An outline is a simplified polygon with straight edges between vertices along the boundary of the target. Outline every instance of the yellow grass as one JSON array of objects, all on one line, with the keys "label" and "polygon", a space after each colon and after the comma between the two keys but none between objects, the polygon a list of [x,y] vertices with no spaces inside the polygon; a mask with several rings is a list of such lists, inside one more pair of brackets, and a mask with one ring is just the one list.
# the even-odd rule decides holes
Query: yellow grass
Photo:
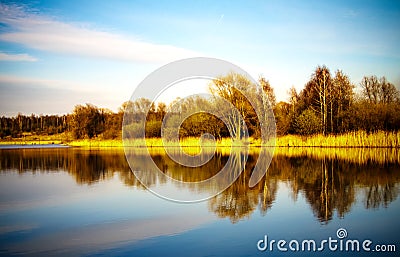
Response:
[{"label": "yellow grass", "polygon": [[30,134],[26,136],[19,138],[11,138],[3,140],[0,140],[0,145],[33,145],[38,144],[42,145],[49,144],[64,144],[72,139],[72,134],[70,133],[59,133],[61,134],[47,135],[34,135]]},{"label": "yellow grass", "polygon": [[64,142],[60,140],[28,140],[14,139],[12,140],[0,141],[0,145],[34,145],[38,144],[42,145],[51,144],[61,144]]},{"label": "yellow grass", "polygon": [[342,148],[332,148],[324,147],[326,148],[310,147],[278,147],[274,149],[274,155],[277,156],[281,155],[291,157],[302,157],[306,156],[311,158],[320,159],[335,159],[347,161],[351,163],[365,164],[371,162],[383,164],[390,163],[400,163],[400,149],[396,148],[354,148],[350,149]]},{"label": "yellow grass", "polygon": [[101,139],[103,140],[91,139],[84,139],[80,140],[75,140],[67,143],[67,145],[77,147],[101,148],[102,147],[123,147],[122,141],[120,140],[107,140]]},{"label": "yellow grass", "polygon": [[369,134],[364,131],[359,131],[338,135],[316,135],[305,137],[300,136],[296,135],[289,135],[277,138],[276,142],[276,146],[281,147],[377,147],[400,148],[400,132],[387,132],[381,131]]},{"label": "yellow grass", "polygon": [[[288,135],[276,138],[275,142],[271,142],[270,146],[285,147],[353,147],[376,148],[382,147],[387,148],[400,148],[400,132],[387,132],[381,131],[369,134],[363,131],[358,131],[339,135],[316,135],[310,136]],[[64,133],[62,134],[47,136],[28,136],[24,138],[18,138],[0,141],[0,144],[66,144],[70,146],[83,147],[99,147],[123,147],[124,145],[130,147],[180,147],[197,149],[196,152],[201,150],[199,138],[185,138],[178,141],[173,141],[163,142],[161,138],[136,139],[127,141],[123,144],[121,139],[108,140],[102,139],[92,139],[76,140],[70,141],[71,135]],[[240,147],[248,145],[257,147],[261,145],[261,140],[250,138],[248,143],[240,142],[234,142],[229,138],[218,139],[215,146],[213,141],[202,141],[201,144],[204,147],[215,147],[220,148],[227,147]]]},{"label": "yellow grass", "polygon": [[218,140],[214,144],[214,141],[208,140],[200,141],[199,138],[184,138],[179,141],[164,141],[160,138],[149,138],[144,140],[140,139],[126,140],[124,143],[125,146],[132,147],[146,147],[144,146],[151,147],[181,147],[200,148],[200,146],[207,147],[214,147],[215,145],[221,147],[230,147],[232,144],[230,138],[225,138]]}]

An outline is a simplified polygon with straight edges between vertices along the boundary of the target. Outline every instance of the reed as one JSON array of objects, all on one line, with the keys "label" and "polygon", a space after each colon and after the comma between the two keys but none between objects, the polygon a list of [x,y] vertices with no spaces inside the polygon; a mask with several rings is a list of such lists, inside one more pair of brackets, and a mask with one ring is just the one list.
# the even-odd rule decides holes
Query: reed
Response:
[{"label": "reed", "polygon": [[85,139],[81,140],[75,140],[67,143],[67,145],[75,147],[92,148],[114,147],[123,147],[122,141],[120,140],[107,140],[89,139]]},{"label": "reed", "polygon": [[230,138],[224,138],[220,140],[215,141],[207,140],[199,140],[199,138],[184,138],[179,141],[164,141],[160,138],[148,138],[146,139],[118,140],[89,139],[77,140],[72,141],[67,144],[70,146],[76,147],[91,148],[100,148],[115,147],[150,148],[177,148],[182,147],[185,152],[189,154],[194,155],[200,153],[202,148],[207,148],[212,151],[216,147],[230,147],[233,145]]},{"label": "reed", "polygon": [[14,139],[12,140],[8,140],[0,141],[0,145],[34,145],[41,144],[39,145],[56,144],[61,144],[64,142],[61,140],[32,140],[18,139]]},{"label": "reed", "polygon": [[305,157],[317,159],[332,159],[343,160],[349,162],[349,163],[364,164],[372,163],[385,164],[393,163],[400,164],[400,149],[396,148],[332,148],[324,147],[326,148],[308,147],[278,147],[274,149],[274,156],[300,157],[299,158]]},{"label": "reed", "polygon": [[327,135],[325,136],[320,134],[312,136],[305,137],[297,135],[288,135],[276,138],[276,146],[279,147],[359,147],[370,148],[368,147],[377,148],[381,147],[388,148],[400,148],[400,132],[390,132],[380,131],[373,133],[367,133],[364,131],[357,131],[344,134],[336,135]]},{"label": "reed", "polygon": [[215,141],[211,140],[200,140],[200,138],[189,137],[187,138],[183,138],[178,141],[163,141],[162,138],[156,138],[140,139],[124,140],[124,146],[133,147],[186,147],[190,148],[213,147],[230,147],[235,144],[233,144],[231,138],[223,138]]},{"label": "reed", "polygon": [[[61,134],[57,135],[20,138],[16,138],[0,141],[0,144],[66,144],[70,146],[85,147],[125,147],[176,147],[193,148],[200,151],[201,147],[216,147],[220,148],[227,147],[261,146],[261,140],[250,138],[248,142],[235,142],[228,138],[219,139],[215,141],[209,140],[202,140],[192,137],[184,138],[179,141],[164,141],[160,138],[135,139],[122,141],[121,139],[108,140],[104,139],[86,139],[69,141],[70,135],[66,134]],[[342,148],[351,147],[374,148],[400,148],[400,132],[390,132],[380,131],[373,133],[367,133],[364,131],[358,131],[337,135],[322,135],[320,134],[311,136],[289,135],[279,137],[266,143],[265,146],[288,147],[319,147]]]}]

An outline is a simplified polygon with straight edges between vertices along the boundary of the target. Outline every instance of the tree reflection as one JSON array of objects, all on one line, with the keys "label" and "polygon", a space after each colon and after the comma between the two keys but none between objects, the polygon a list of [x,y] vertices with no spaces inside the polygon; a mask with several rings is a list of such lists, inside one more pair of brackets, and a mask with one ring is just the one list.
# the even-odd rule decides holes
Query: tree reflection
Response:
[{"label": "tree reflection", "polygon": [[[400,168],[397,162],[392,163],[387,161],[371,162],[353,162],[325,156],[311,158],[306,155],[297,155],[293,156],[282,154],[276,154],[273,159],[266,177],[254,188],[248,188],[248,181],[258,155],[251,155],[246,165],[246,171],[225,191],[210,200],[208,208],[220,217],[228,217],[234,223],[249,216],[258,207],[263,216],[271,208],[275,200],[280,181],[288,184],[291,190],[291,197],[293,201],[297,201],[299,194],[303,195],[317,219],[322,223],[330,222],[335,212],[339,217],[344,217],[358,200],[364,203],[365,208],[374,208],[385,207],[397,198],[400,187]],[[361,197],[357,199],[357,192],[362,192]],[[355,160],[364,160],[362,157]]]},{"label": "tree reflection", "polygon": [[297,175],[295,178],[290,178],[290,171],[288,179],[295,181],[297,185],[297,192],[302,191],[310,205],[316,217],[322,222],[326,222],[332,219],[333,212],[336,211],[339,217],[343,217],[346,212],[348,212],[355,199],[354,188],[346,175],[344,177],[340,170],[342,168],[334,160],[325,158],[321,160],[310,159],[307,161],[296,160],[298,166],[294,166],[293,169]]},{"label": "tree reflection", "polygon": [[132,186],[143,187],[135,178],[129,168],[122,150],[112,150],[114,151],[100,150],[58,149],[20,149],[18,150],[5,150],[1,151],[0,162],[0,171],[14,170],[20,173],[30,172],[34,173],[48,173],[65,171],[75,178],[76,184],[92,184],[102,180],[111,179],[117,173],[122,181],[127,185]]},{"label": "tree reflection", "polygon": [[[226,165],[237,171],[244,170],[233,184],[229,186],[226,190],[209,200],[207,207],[219,217],[228,218],[234,223],[246,218],[258,209],[262,215],[266,215],[269,209],[273,207],[280,183],[285,183],[290,190],[290,196],[293,201],[297,201],[299,197],[304,198],[317,219],[322,223],[328,223],[335,214],[343,218],[357,201],[363,204],[365,208],[370,209],[386,207],[397,198],[400,191],[400,166],[398,160],[397,153],[390,149],[386,152],[379,148],[375,154],[370,148],[363,151],[359,149],[346,149],[353,158],[341,158],[342,154],[338,154],[337,149],[330,152],[325,149],[318,154],[312,153],[299,149],[293,152],[285,152],[280,149],[273,159],[267,173],[255,187],[249,189],[249,181],[260,154],[256,151],[251,153],[246,160],[246,152],[236,150],[229,153],[225,151],[218,151],[208,163],[200,167],[195,168],[185,167],[176,163],[160,149],[152,149],[151,155],[154,162],[163,173],[175,179],[188,182],[202,181],[213,176]],[[74,178],[77,184],[91,184],[103,180],[107,180],[117,176],[125,185],[145,189],[130,170],[135,169],[147,171],[155,167],[143,159],[144,150],[132,150],[135,162],[130,168],[121,149],[111,151],[103,150],[55,149],[50,150],[42,149],[25,149],[23,150],[1,150],[0,161],[0,172],[15,171],[20,173],[29,172],[36,173],[41,172],[45,173],[66,171]],[[165,183],[162,178],[149,171],[145,181],[154,186]],[[207,188],[196,188],[196,183],[186,183],[185,187],[196,192],[200,190],[211,190]],[[227,176],[221,177],[218,183],[234,178],[237,174],[228,173]],[[330,154],[320,154],[325,151]],[[357,158],[355,152],[361,155]]]},{"label": "tree reflection", "polygon": [[[399,183],[400,179],[400,168],[397,162],[393,163],[383,162],[382,163],[372,162],[361,163],[346,161],[336,158],[328,158],[326,155],[319,158],[311,158],[306,155],[296,155],[293,157],[283,154],[279,154],[274,157],[268,173],[271,178],[275,177],[281,181],[289,181],[292,191],[292,197],[295,201],[300,193],[304,196],[318,220],[325,224],[332,218],[335,211],[339,217],[344,217],[345,214],[349,212],[352,206],[358,200],[364,203],[365,208],[377,208],[381,206],[386,206],[397,198],[400,187]],[[360,196],[357,196],[357,192],[361,192]]]},{"label": "tree reflection", "polygon": [[[239,150],[236,150],[231,153],[231,157],[229,165],[233,170],[242,171],[237,180],[224,191],[209,200],[209,209],[217,214],[221,218],[229,217],[232,222],[234,223],[250,215],[256,208],[258,204],[258,198],[259,188],[255,188],[251,189],[248,187],[249,175],[250,174],[249,169],[255,165],[254,160],[254,156],[249,156],[246,164],[244,153]],[[231,174],[233,176],[239,174]],[[233,179],[229,177],[225,179]]]}]

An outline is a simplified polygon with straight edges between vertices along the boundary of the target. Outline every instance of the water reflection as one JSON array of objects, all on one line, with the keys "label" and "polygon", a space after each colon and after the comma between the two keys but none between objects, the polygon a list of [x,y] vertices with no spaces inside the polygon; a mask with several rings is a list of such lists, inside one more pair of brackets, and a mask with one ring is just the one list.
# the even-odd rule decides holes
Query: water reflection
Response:
[{"label": "water reflection", "polygon": [[[233,158],[228,159],[228,153],[219,150],[206,165],[194,169],[181,166],[173,161],[161,149],[153,149],[151,153],[154,161],[165,174],[173,178],[184,181],[199,181],[212,177],[230,160],[231,164],[244,170],[235,182],[226,190],[208,201],[209,210],[222,218],[228,218],[234,223],[248,217],[258,209],[263,216],[273,207],[280,182],[286,183],[290,189],[291,198],[296,202],[300,194],[304,197],[315,216],[321,223],[328,223],[335,214],[342,217],[349,213],[356,202],[361,202],[366,209],[385,208],[398,197],[400,176],[399,156],[396,149],[328,149],[278,148],[266,175],[254,188],[249,188],[249,180],[254,166],[259,158],[260,153],[253,149],[246,163],[240,151],[236,151],[232,154]],[[144,189],[130,170],[122,150],[102,150],[94,151],[74,149],[24,149],[22,150],[1,150],[0,163],[0,172],[7,172],[11,171],[20,173],[31,172],[68,172],[75,180],[77,184],[92,184],[102,180],[112,179],[116,173],[126,186]],[[135,155],[135,169],[147,170],[152,167],[141,158],[143,150],[136,150]],[[148,182],[155,186],[165,183],[161,178],[155,177],[153,173],[149,172]],[[195,192],[199,190],[207,190],[207,188],[198,189],[194,183],[187,183],[187,187]],[[231,179],[225,176],[221,179]],[[233,176],[238,174],[229,174]]]},{"label": "water reflection", "polygon": [[75,180],[77,184],[92,184],[102,180],[106,180],[113,177],[114,173],[118,173],[122,181],[127,185],[141,187],[141,184],[136,180],[131,172],[129,167],[125,160],[124,152],[118,149],[110,150],[89,150],[67,149],[17,149],[13,150],[1,150],[0,163],[0,171],[4,172],[10,170],[20,173],[31,172],[34,174],[38,172],[68,172]]},{"label": "water reflection", "polygon": [[[296,200],[298,194],[303,194],[317,218],[322,222],[327,222],[332,219],[333,213],[336,212],[339,217],[342,217],[351,210],[352,205],[356,203],[357,200],[364,203],[364,207],[368,209],[372,208],[387,207],[390,203],[396,199],[399,193],[400,169],[398,162],[391,162],[380,159],[378,160],[369,159],[365,162],[359,162],[364,158],[348,159],[344,160],[337,158],[330,158],[327,156],[321,156],[317,158],[310,158],[307,154],[290,156],[278,152],[275,156],[271,165],[268,178],[266,180],[274,179],[288,182],[292,191],[293,199]],[[352,150],[345,150],[349,152]]]}]

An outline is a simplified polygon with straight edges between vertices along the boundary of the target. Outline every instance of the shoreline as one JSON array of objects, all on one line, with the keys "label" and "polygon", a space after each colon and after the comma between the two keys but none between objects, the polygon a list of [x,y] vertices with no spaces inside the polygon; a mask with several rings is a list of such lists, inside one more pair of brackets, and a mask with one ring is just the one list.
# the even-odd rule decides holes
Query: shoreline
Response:
[{"label": "shoreline", "polygon": [[[249,138],[249,142],[232,142],[230,138],[223,138],[216,141],[216,146],[213,141],[207,141],[203,142],[203,146],[208,147],[245,147],[243,146],[256,147],[267,146],[281,148],[373,148],[400,148],[400,132],[387,132],[381,131],[369,134],[363,131],[359,131],[338,135],[314,135],[310,136],[290,135],[281,136],[262,146],[260,139]],[[123,148],[124,145],[121,139],[100,139],[64,140],[58,135],[54,135],[53,138],[40,139],[17,138],[0,141],[0,146],[7,145],[32,146],[33,149],[35,145],[45,146],[58,145],[62,147],[102,148]],[[141,139],[129,141],[126,146],[133,147],[147,147],[151,148],[162,147],[176,147],[195,148],[200,149],[199,138],[185,138],[180,141],[168,142],[164,145],[162,138],[149,138],[145,140]]]},{"label": "shoreline", "polygon": [[70,148],[70,146],[62,144],[0,144],[0,150],[4,150],[21,149],[51,149],[66,148]]}]

